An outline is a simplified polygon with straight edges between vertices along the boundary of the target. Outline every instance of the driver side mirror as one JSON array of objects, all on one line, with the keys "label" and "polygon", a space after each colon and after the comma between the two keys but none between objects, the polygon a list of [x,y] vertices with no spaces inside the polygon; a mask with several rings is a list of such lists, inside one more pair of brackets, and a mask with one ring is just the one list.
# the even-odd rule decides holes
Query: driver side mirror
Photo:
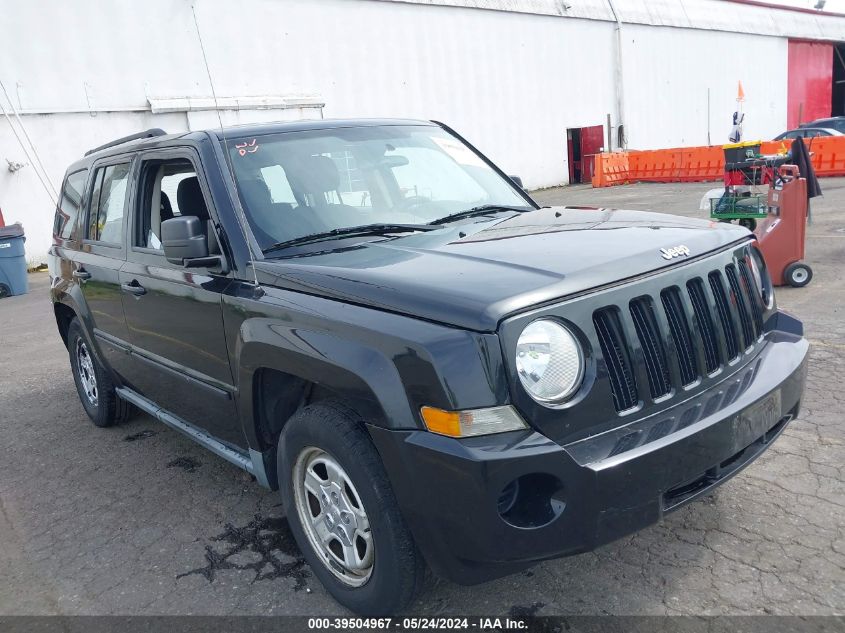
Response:
[{"label": "driver side mirror", "polygon": [[207,239],[206,234],[198,217],[194,216],[178,216],[161,222],[162,247],[166,258],[171,263],[188,267],[192,267],[213,265],[219,262],[219,257],[209,257]]},{"label": "driver side mirror", "polygon": [[522,189],[524,190],[524,186],[521,177],[520,177],[516,175],[510,175],[509,178]]}]

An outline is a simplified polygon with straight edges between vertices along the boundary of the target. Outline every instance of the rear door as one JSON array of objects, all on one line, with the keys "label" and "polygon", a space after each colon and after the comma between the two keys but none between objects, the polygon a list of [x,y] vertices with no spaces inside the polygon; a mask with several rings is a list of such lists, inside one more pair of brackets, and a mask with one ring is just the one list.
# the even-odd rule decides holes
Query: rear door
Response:
[{"label": "rear door", "polygon": [[195,153],[189,148],[141,153],[137,167],[138,176],[131,216],[130,241],[126,263],[120,274],[124,309],[133,350],[130,383],[135,390],[178,417],[204,429],[212,435],[236,447],[245,447],[245,439],[236,414],[232,373],[230,369],[222,316],[222,292],[231,280],[221,269],[188,268],[168,262],[161,247],[161,221],[180,215],[198,216],[207,229],[210,252],[219,251],[211,199]]},{"label": "rear door", "polygon": [[107,159],[94,164],[86,191],[84,221],[80,229],[82,239],[78,250],[67,250],[73,282],[78,284],[86,308],[82,317],[87,320],[88,331],[93,333],[96,343],[107,362],[122,378],[129,367],[129,337],[124,315],[120,287],[119,272],[125,261],[126,249],[125,239],[127,210],[129,203],[129,183],[133,159],[126,156]]}]

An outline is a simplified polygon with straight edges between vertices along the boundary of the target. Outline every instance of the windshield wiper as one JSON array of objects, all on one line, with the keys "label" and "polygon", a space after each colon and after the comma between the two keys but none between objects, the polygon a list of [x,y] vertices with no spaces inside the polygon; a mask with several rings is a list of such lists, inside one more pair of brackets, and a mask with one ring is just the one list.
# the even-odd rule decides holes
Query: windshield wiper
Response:
[{"label": "windshield wiper", "polygon": [[493,204],[485,204],[439,218],[429,223],[431,225],[436,225],[463,218],[479,215],[483,215],[492,211],[515,211],[520,213],[535,210],[531,207],[521,207]]},{"label": "windshield wiper", "polygon": [[375,223],[371,224],[333,229],[329,231],[299,237],[277,243],[263,250],[264,254],[286,248],[290,246],[307,244],[334,239],[338,237],[349,237],[373,235],[386,235],[384,234],[435,230],[436,227],[426,224],[404,224]]}]

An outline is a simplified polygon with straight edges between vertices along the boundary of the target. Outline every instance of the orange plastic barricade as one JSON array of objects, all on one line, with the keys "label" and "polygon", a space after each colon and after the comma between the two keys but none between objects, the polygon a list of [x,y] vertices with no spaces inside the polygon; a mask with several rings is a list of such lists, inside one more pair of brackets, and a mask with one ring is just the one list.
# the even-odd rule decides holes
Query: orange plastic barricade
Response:
[{"label": "orange plastic barricade", "polygon": [[639,180],[655,182],[669,182],[677,171],[676,159],[674,155],[674,150],[645,150],[634,153],[629,160],[630,169],[628,177],[632,180]]},{"label": "orange plastic barricade", "polygon": [[628,152],[598,153],[595,157],[594,174],[592,178],[592,187],[605,187],[628,183],[629,163]]},{"label": "orange plastic barricade", "polygon": [[838,176],[845,175],[845,136],[838,136],[836,137],[820,137],[804,140],[812,156],[811,160],[818,176]]},{"label": "orange plastic barricade", "polygon": [[[592,181],[594,187],[603,187],[632,182],[684,182],[721,180],[724,172],[724,153],[721,145],[715,146],[706,146],[606,153],[596,155],[596,171]],[[812,155],[812,160],[817,176],[845,176],[845,136],[804,139]],[[784,148],[789,149],[790,141],[766,141],[761,144],[761,153],[768,155],[780,153]]]},{"label": "orange plastic barricade", "polygon": [[724,169],[724,154],[721,148],[716,146],[703,146],[684,149],[682,153],[683,157],[678,178],[683,182],[689,182],[713,180],[721,179]]}]

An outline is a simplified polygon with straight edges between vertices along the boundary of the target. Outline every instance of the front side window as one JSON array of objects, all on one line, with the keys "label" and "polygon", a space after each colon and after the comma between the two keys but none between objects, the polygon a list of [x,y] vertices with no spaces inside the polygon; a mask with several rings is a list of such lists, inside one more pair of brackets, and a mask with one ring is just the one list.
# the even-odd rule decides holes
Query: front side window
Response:
[{"label": "front side window", "polygon": [[54,227],[54,234],[65,239],[70,238],[76,223],[81,206],[88,170],[84,169],[70,174],[65,181],[56,215],[56,223]]},{"label": "front side window", "polygon": [[369,126],[278,133],[230,140],[227,144],[239,194],[255,236],[263,249],[281,242],[334,230],[373,224],[424,224],[482,205],[530,208],[530,204],[476,153],[455,137],[438,127],[423,125]]},{"label": "front side window", "polygon": [[146,161],[142,164],[138,200],[137,226],[134,232],[134,246],[156,250],[162,250],[161,241],[161,223],[169,219],[182,215],[197,215],[196,204],[190,194],[200,189],[193,184],[198,183],[196,171],[191,161],[184,159]]},{"label": "front side window", "polygon": [[130,163],[123,163],[99,168],[96,173],[94,189],[92,194],[89,218],[88,239],[116,244],[122,243],[122,235],[123,219],[128,189],[128,183],[130,168]]}]

